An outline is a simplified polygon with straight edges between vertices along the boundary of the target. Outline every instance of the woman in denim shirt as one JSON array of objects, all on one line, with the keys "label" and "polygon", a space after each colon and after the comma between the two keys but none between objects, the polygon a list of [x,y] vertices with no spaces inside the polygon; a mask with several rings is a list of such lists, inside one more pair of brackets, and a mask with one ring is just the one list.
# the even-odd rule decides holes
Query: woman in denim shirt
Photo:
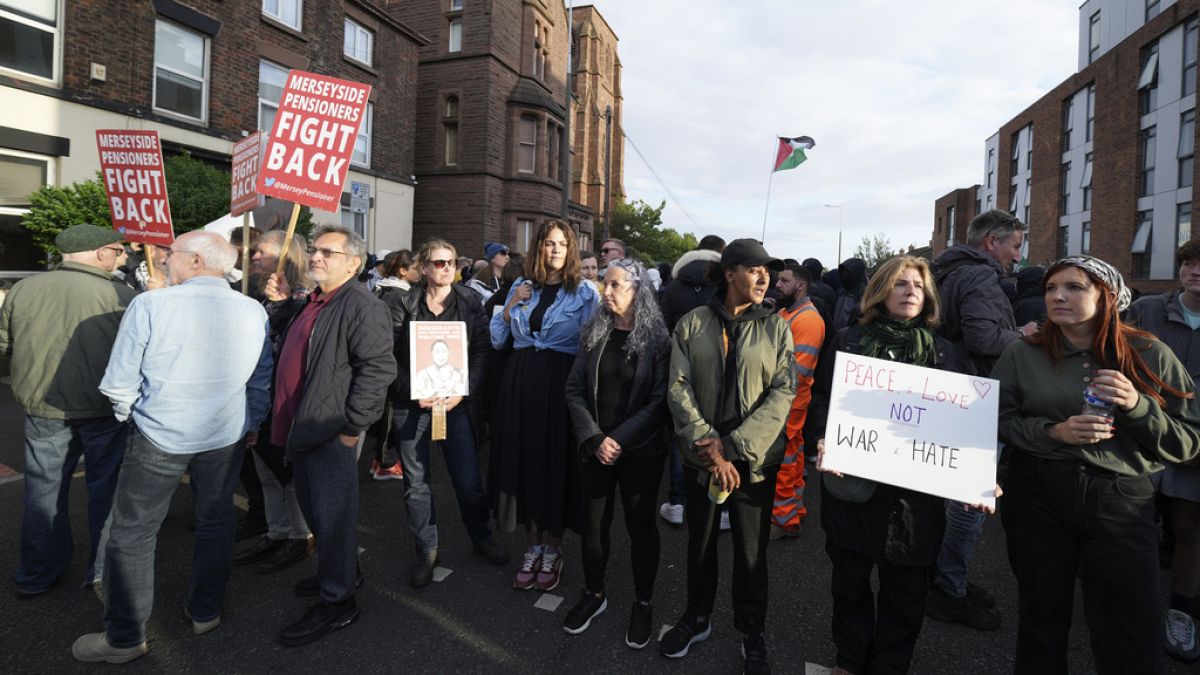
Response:
[{"label": "woman in denim shirt", "polygon": [[491,341],[498,350],[512,340],[513,352],[505,366],[498,397],[491,460],[491,486],[498,527],[510,533],[523,523],[527,534],[527,550],[514,581],[514,588],[549,591],[558,585],[562,563],[559,545],[566,526],[579,531],[582,499],[565,398],[565,383],[579,345],[581,326],[590,319],[599,301],[595,289],[581,282],[579,249],[572,229],[560,220],[547,220],[541,227],[525,261],[525,274],[510,289],[504,308],[491,319]]}]

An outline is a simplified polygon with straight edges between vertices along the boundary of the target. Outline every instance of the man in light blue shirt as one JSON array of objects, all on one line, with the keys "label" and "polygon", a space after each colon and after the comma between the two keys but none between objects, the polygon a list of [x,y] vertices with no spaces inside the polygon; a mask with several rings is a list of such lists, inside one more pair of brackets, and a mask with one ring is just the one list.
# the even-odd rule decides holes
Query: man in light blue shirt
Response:
[{"label": "man in light blue shirt", "polygon": [[71,653],[79,661],[125,663],[146,653],[145,628],[153,603],[155,539],[182,474],[189,473],[196,518],[192,581],[184,611],[198,636],[219,626],[223,594],[230,573],[235,524],[231,494],[242,462],[245,441],[253,439],[268,412],[272,363],[267,316],[260,304],[231,290],[224,278],[236,261],[237,251],[218,234],[192,231],[176,239],[166,260],[169,287],[140,295],[131,303],[123,319],[100,390],[111,400],[116,418],[133,421],[116,491],[103,585],[107,595],[104,632],[84,635],[75,642]]}]

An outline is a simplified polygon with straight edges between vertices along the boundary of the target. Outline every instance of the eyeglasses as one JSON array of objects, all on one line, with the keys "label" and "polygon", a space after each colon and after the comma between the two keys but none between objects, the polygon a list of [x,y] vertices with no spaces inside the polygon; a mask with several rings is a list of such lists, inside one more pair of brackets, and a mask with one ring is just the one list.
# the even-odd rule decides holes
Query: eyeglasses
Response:
[{"label": "eyeglasses", "polygon": [[599,249],[601,254],[606,255],[611,251],[619,251],[623,252],[621,249],[613,247],[607,247]]},{"label": "eyeglasses", "polygon": [[442,269],[449,265],[452,265],[456,262],[452,260],[439,259],[437,260],[429,260],[428,263],[437,269]]},{"label": "eyeglasses", "polygon": [[191,255],[199,255],[198,253],[190,251],[182,250],[178,250],[171,248],[169,248],[166,253],[165,258],[169,258],[174,254],[179,253]]},{"label": "eyeglasses", "polygon": [[113,246],[106,246],[101,248],[103,250],[112,251],[116,255],[120,255],[126,251],[123,247]]},{"label": "eyeglasses", "polygon": [[498,251],[495,255],[500,255],[509,256],[509,252],[504,250],[500,250],[502,251]]},{"label": "eyeglasses", "polygon": [[325,258],[329,258],[335,255],[350,255],[345,252],[327,248],[310,247],[305,248],[307,253],[310,257],[317,255],[318,253]]}]

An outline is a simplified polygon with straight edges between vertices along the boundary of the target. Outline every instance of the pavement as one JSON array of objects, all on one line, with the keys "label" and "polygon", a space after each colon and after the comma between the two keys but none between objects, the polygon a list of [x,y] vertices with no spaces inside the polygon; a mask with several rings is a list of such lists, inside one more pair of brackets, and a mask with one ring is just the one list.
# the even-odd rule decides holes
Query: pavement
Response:
[{"label": "pavement", "polygon": [[[563,618],[577,598],[582,582],[578,536],[568,534],[562,585],[552,593],[520,592],[510,586],[515,564],[498,569],[472,554],[440,456],[434,463],[434,492],[440,521],[442,579],[419,591],[407,586],[407,570],[415,552],[404,521],[402,481],[370,481],[363,458],[359,534],[365,583],[357,595],[361,616],[356,624],[305,647],[286,649],[274,642],[280,628],[301,616],[307,602],[291,593],[292,584],[316,571],[313,559],[274,575],[262,576],[252,567],[234,567],[219,629],[196,637],[182,611],[190,570],[190,491],[178,489],[157,540],[155,609],[148,625],[149,655],[120,668],[122,672],[254,673],[284,671],[291,673],[737,673],[742,665],[730,605],[731,544],[725,534],[720,547],[721,583],[711,637],[680,660],[664,659],[653,645],[639,652],[626,647],[623,639],[633,595],[627,540],[620,516],[616,516],[608,579],[609,607],[582,636],[569,636],[560,629]],[[102,606],[91,592],[80,588],[86,556],[85,489],[78,472],[71,489],[71,516],[77,545],[74,564],[52,593],[18,601],[6,576],[18,563],[23,464],[22,414],[6,384],[0,383],[0,563],[5,577],[0,598],[0,671],[23,673],[115,672],[117,667],[79,665],[69,656],[70,645],[80,634],[102,630]],[[819,523],[819,489],[812,483],[808,494],[809,518],[799,539],[770,543],[770,601],[766,636],[774,672],[823,675],[835,659],[830,634],[830,568]],[[1001,631],[987,634],[927,619],[916,650],[912,673],[1011,673],[1015,643],[1016,587],[1007,562],[999,517],[989,519],[972,568],[971,580],[995,592],[1004,621]],[[659,521],[663,548],[653,605],[656,628],[674,621],[684,608],[686,532]],[[1095,672],[1078,594],[1071,640],[1071,672]],[[522,534],[496,535],[517,559],[524,548]],[[1195,673],[1194,668],[1168,659],[1167,673]]]}]

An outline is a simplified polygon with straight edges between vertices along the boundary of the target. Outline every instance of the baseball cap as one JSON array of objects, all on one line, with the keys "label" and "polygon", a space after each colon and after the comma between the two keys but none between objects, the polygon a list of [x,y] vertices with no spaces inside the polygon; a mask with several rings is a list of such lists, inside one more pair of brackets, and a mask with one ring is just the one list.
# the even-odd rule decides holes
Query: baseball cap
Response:
[{"label": "baseball cap", "polygon": [[742,265],[749,267],[765,266],[774,271],[781,271],[785,268],[783,261],[770,256],[759,241],[749,238],[741,238],[728,243],[721,256],[721,268],[730,268]]}]

